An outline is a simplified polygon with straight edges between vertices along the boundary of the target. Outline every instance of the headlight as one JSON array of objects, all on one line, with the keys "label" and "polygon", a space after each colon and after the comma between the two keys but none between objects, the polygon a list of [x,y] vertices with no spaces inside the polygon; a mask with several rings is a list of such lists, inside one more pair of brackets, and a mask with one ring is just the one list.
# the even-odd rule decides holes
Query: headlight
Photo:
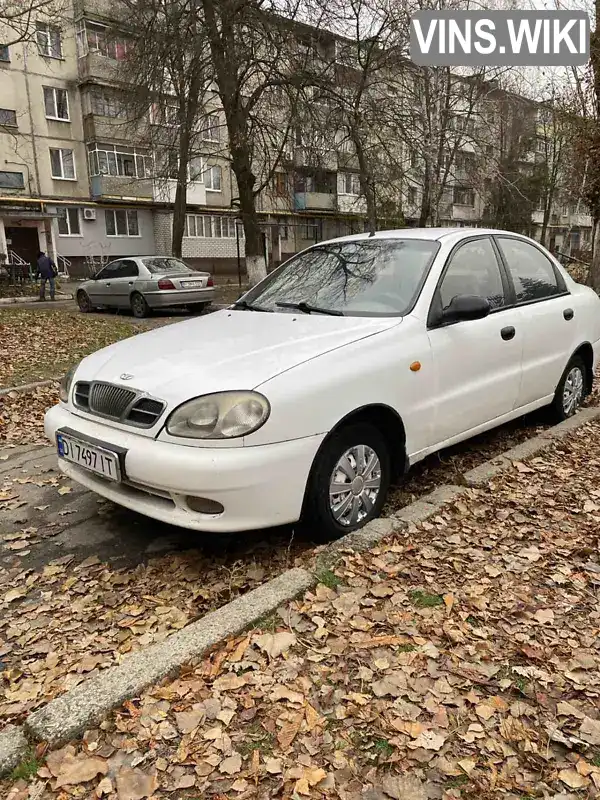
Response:
[{"label": "headlight", "polygon": [[188,401],[175,410],[167,420],[166,429],[169,434],[180,437],[204,439],[229,439],[247,435],[255,431],[265,423],[270,413],[270,406],[264,395],[251,391],[228,391],[207,395]]},{"label": "headlight", "polygon": [[61,379],[59,393],[59,398],[63,403],[67,403],[69,399],[70,390],[75,372],[76,372],[77,366],[75,366],[70,368],[63,378]]}]

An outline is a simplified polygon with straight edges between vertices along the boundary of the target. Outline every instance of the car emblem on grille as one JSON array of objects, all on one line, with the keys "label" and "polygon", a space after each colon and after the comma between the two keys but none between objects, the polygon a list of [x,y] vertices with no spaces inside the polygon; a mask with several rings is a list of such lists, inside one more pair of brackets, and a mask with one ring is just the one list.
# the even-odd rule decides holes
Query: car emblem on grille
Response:
[{"label": "car emblem on grille", "polygon": [[125,381],[130,380],[134,377],[132,374],[124,373],[120,375],[120,379]]}]

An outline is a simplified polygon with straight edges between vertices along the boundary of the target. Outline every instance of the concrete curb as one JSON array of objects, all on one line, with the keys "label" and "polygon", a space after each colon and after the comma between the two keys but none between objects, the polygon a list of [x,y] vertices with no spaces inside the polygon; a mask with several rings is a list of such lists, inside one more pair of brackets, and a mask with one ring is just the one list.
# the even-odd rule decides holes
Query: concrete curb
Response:
[{"label": "concrete curb", "polygon": [[0,732],[0,776],[12,771],[24,758],[29,748],[29,744],[24,734],[23,729],[9,724],[4,730]]},{"label": "concrete curb", "polygon": [[[10,305],[24,303],[32,303],[38,301],[38,296],[22,296],[20,297],[0,298],[0,306],[5,305]],[[55,301],[61,301],[73,299],[73,294],[68,294],[56,293],[55,297]]]},{"label": "concrete curb", "polygon": [[[0,733],[0,776],[13,769],[25,757],[30,742],[45,741],[51,746],[60,745],[78,736],[126,700],[139,695],[145,688],[177,672],[178,668],[201,656],[214,646],[228,637],[237,635],[265,616],[317,584],[319,576],[301,568],[293,568],[159,642],[125,658],[120,664],[94,674],[77,686],[30,715],[22,727],[9,726]],[[317,568],[335,563],[344,551],[363,551],[372,547],[394,532],[404,530],[435,515],[447,504],[469,491],[469,487],[481,487],[501,472],[512,467],[514,461],[530,457],[544,450],[573,431],[600,416],[599,408],[584,409],[572,418],[464,474],[465,485],[443,485],[387,518],[376,519],[357,532],[349,534],[324,548],[317,558]]]},{"label": "concrete curb", "polygon": [[148,686],[177,671],[179,667],[202,655],[225,638],[239,634],[262,617],[316,584],[316,577],[304,569],[293,568],[191,624],[162,641],[129,656],[118,665],[99,672],[29,716],[24,726],[29,738],[47,742],[52,746],[61,744],[81,734],[92,725],[102,720],[105,715],[127,699],[138,695]]},{"label": "concrete curb", "polygon": [[59,381],[59,377],[58,378],[50,379],[17,386],[0,389],[0,397],[7,395],[12,392],[26,392],[41,387],[53,385]]}]

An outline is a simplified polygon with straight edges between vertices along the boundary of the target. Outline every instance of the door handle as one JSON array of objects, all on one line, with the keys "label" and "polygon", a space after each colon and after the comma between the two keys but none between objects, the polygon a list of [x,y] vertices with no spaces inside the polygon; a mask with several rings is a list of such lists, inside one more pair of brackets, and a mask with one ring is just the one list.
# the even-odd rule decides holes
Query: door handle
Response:
[{"label": "door handle", "polygon": [[508,326],[501,329],[501,336],[503,340],[508,341],[514,338],[516,332],[514,326]]},{"label": "door handle", "polygon": [[129,281],[129,285],[132,286],[134,282],[133,281]]},{"label": "door handle", "polygon": [[112,284],[109,283],[104,284],[108,287]]},{"label": "door handle", "polygon": [[563,311],[563,315],[564,319],[568,321],[573,319],[574,315],[574,313],[573,309],[569,308],[568,308]]}]

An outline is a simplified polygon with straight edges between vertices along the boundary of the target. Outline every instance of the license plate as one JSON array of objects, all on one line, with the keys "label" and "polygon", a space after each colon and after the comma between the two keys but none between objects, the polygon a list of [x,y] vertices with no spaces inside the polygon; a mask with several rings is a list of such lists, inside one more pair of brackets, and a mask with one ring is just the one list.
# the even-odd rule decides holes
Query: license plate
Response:
[{"label": "license plate", "polygon": [[113,481],[119,482],[121,478],[120,466],[118,456],[109,450],[85,442],[61,433],[57,435],[58,456],[66,460]]},{"label": "license plate", "polygon": [[182,288],[198,288],[203,286],[203,281],[199,280],[193,280],[189,281],[182,281],[181,284]]}]

